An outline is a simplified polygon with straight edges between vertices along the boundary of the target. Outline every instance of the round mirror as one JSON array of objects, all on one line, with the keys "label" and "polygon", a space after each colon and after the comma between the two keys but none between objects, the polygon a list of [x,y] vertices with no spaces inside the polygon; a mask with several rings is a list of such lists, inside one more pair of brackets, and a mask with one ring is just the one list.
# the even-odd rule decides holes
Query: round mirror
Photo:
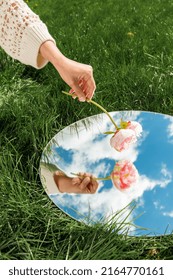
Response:
[{"label": "round mirror", "polygon": [[[110,139],[111,135],[103,133],[115,129],[106,114],[100,114],[89,117],[72,124],[56,134],[48,144],[43,152],[40,163],[40,176],[42,184],[49,197],[55,204],[59,208],[74,219],[90,224],[100,222],[111,222],[116,220],[118,225],[125,224],[129,235],[159,235],[172,233],[173,227],[173,122],[173,117],[157,113],[136,111],[122,111],[109,113],[117,124],[121,119],[128,121],[138,121],[142,126],[143,130],[142,135],[137,142],[132,145],[125,151],[119,152],[110,146]],[[82,172],[90,173],[97,178],[103,178],[109,176],[114,168],[116,162],[124,159],[129,160],[133,163],[138,171],[139,175],[137,184],[123,192],[119,190],[113,185],[112,180],[99,180],[94,193],[76,193],[74,185],[69,183],[77,176],[73,175]],[[59,178],[65,176],[69,181],[62,181],[64,189],[60,189],[56,179],[56,173]],[[120,227],[120,232],[124,230],[124,226]]]}]

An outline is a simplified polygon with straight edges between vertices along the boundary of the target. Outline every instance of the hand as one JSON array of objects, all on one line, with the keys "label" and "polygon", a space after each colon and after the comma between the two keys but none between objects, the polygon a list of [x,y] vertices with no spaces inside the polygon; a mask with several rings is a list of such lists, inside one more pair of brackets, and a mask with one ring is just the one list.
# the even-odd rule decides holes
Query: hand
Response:
[{"label": "hand", "polygon": [[45,41],[40,48],[40,52],[41,56],[52,63],[59,73],[62,79],[70,86],[71,90],[70,92],[73,93],[75,92],[75,96],[77,96],[79,100],[80,101],[84,101],[87,99],[91,99],[93,96],[94,92],[96,88],[95,82],[93,76],[93,70],[91,66],[89,65],[79,63],[75,61],[69,59],[63,55],[55,45],[54,43],[50,41]]},{"label": "hand", "polygon": [[75,93],[75,96],[77,96],[79,100],[83,102],[87,99],[91,99],[93,97],[96,87],[95,82],[93,76],[93,70],[91,66],[89,65],[82,64],[72,60],[65,58],[62,66],[58,68],[58,71],[63,80],[71,87],[70,93]]},{"label": "hand", "polygon": [[80,193],[87,193],[94,194],[96,191],[98,187],[98,183],[90,173],[80,173],[79,172],[78,177],[72,179],[72,183],[75,187],[79,189]]},{"label": "hand", "polygon": [[60,171],[56,171],[54,174],[54,180],[58,188],[61,193],[67,193],[86,194],[93,194],[97,191],[98,185],[98,183],[90,173],[80,173],[79,172],[78,177],[70,178]]}]

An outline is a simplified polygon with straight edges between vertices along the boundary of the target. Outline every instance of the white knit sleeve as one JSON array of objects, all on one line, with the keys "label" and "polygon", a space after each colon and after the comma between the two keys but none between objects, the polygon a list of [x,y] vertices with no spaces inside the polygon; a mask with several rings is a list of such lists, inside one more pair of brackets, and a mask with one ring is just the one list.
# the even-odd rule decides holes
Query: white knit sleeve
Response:
[{"label": "white knit sleeve", "polygon": [[40,20],[39,16],[32,12],[25,2],[21,0],[14,0],[2,1],[0,0],[0,45],[5,51],[8,54],[12,57],[27,65],[30,65],[38,69],[43,67],[49,62],[40,56],[39,51],[40,47],[45,41],[50,40],[55,43],[55,41],[49,33],[47,28],[45,24]]}]

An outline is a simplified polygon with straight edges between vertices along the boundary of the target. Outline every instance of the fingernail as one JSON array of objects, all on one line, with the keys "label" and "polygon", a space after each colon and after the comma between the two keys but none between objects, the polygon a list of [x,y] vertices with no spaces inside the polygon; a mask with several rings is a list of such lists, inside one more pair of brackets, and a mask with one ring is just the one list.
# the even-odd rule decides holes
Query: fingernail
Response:
[{"label": "fingernail", "polygon": [[79,101],[84,102],[85,102],[86,99],[84,97],[80,97],[79,100]]}]

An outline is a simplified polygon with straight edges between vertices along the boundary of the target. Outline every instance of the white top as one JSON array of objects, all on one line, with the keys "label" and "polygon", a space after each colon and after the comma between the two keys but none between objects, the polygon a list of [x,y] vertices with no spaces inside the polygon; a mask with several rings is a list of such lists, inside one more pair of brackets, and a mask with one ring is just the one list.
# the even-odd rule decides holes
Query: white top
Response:
[{"label": "white top", "polygon": [[39,16],[32,12],[25,2],[21,0],[0,0],[0,45],[5,51],[8,54],[13,58],[18,60],[26,65],[30,65],[38,69],[44,67],[48,62],[39,55],[39,51],[40,47],[45,41],[50,40],[55,43],[55,41],[49,33],[47,28],[45,24],[40,20]]},{"label": "white top", "polygon": [[55,182],[53,177],[54,171],[51,171],[47,165],[47,167],[41,164],[40,167],[40,173],[39,171],[40,175],[41,181],[44,188],[48,195],[53,194],[55,194],[60,193],[60,192]]}]

